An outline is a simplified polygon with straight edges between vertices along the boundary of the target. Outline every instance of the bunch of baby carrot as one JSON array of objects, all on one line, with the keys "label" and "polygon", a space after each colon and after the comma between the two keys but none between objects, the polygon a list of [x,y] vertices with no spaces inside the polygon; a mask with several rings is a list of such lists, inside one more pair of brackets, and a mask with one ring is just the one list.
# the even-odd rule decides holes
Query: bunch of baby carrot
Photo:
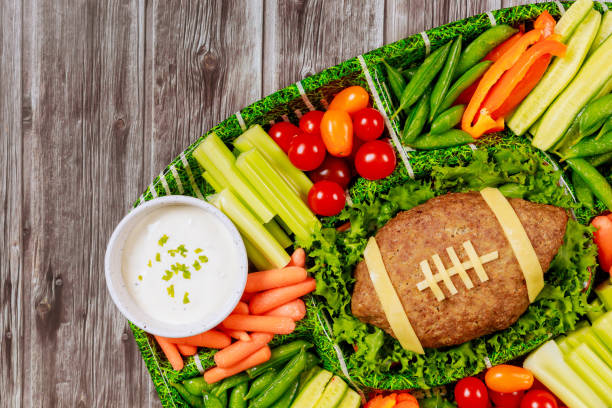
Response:
[{"label": "bunch of baby carrot", "polygon": [[159,336],[154,336],[174,369],[180,371],[183,367],[183,356],[190,356],[197,353],[197,347],[203,347],[219,349],[214,358],[216,366],[208,370],[204,375],[206,382],[211,384],[269,360],[271,351],[268,345],[275,334],[289,334],[295,330],[295,322],[302,319],[306,313],[306,307],[301,297],[315,290],[316,284],[313,278],[308,277],[305,268],[305,251],[300,248],[293,253],[290,264],[283,268],[250,273],[247,277],[247,281],[242,299],[231,314],[216,328],[197,335],[183,338],[167,338]]}]

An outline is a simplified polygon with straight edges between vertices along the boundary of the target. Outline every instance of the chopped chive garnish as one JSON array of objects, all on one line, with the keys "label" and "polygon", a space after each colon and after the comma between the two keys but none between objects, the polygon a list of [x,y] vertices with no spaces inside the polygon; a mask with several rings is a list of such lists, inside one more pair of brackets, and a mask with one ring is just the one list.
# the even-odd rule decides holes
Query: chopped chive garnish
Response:
[{"label": "chopped chive garnish", "polygon": [[193,265],[194,269],[197,271],[201,269],[201,264],[196,260]]},{"label": "chopped chive garnish", "polygon": [[190,301],[188,297],[189,293],[187,292],[185,292],[183,299],[183,304],[187,304],[191,302]]},{"label": "chopped chive garnish", "polygon": [[199,259],[202,263],[207,263],[208,261],[208,260],[207,256],[203,255],[201,255],[200,254]]},{"label": "chopped chive garnish", "polygon": [[172,278],[173,274],[174,273],[166,269],[165,274],[162,278],[163,280],[168,281]]},{"label": "chopped chive garnish", "polygon": [[138,275],[138,280],[142,281],[143,279],[142,275]]},{"label": "chopped chive garnish", "polygon": [[159,252],[157,253],[156,254],[155,260],[158,262],[162,261],[161,260],[161,256]]},{"label": "chopped chive garnish", "polygon": [[197,248],[193,251],[197,254],[198,254],[202,252],[203,250],[201,248]]},{"label": "chopped chive garnish", "polygon": [[163,246],[168,240],[168,236],[164,234],[159,240],[158,243],[159,246]]},{"label": "chopped chive garnish", "polygon": [[152,267],[152,264],[151,260],[149,260],[147,265],[149,266],[147,267]]},{"label": "chopped chive garnish", "polygon": [[182,257],[186,257],[187,256],[186,254],[188,251],[184,246],[182,243],[177,249]]},{"label": "chopped chive garnish", "polygon": [[168,295],[173,298],[174,298],[174,285],[170,285],[167,289]]},{"label": "chopped chive garnish", "polygon": [[191,275],[190,271],[186,270],[184,270],[183,273],[183,278],[188,279],[190,279]]}]

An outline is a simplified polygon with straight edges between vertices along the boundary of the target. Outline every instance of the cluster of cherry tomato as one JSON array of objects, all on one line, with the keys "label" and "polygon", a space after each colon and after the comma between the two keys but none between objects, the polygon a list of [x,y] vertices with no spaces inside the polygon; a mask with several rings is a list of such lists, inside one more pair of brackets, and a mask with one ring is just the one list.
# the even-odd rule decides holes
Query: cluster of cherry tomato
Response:
[{"label": "cluster of cherry tomato", "polygon": [[454,393],[458,408],[562,408],[559,400],[534,378],[531,372],[521,367],[509,365],[500,365],[488,369],[484,377],[484,382],[476,377],[467,377],[460,380],[455,386]]},{"label": "cluster of cherry tomato", "polygon": [[395,152],[388,141],[378,139],[383,135],[384,123],[381,113],[369,106],[369,96],[366,90],[359,86],[352,86],[345,89],[335,96],[326,112],[312,111],[302,115],[298,127],[288,122],[280,122],[273,125],[268,133],[287,154],[291,162],[299,169],[307,172],[314,183],[308,198],[311,209],[318,215],[331,216],[338,214],[344,207],[346,200],[344,191],[350,183],[354,169],[360,176],[370,180],[377,180],[387,177],[394,171],[396,164]]}]

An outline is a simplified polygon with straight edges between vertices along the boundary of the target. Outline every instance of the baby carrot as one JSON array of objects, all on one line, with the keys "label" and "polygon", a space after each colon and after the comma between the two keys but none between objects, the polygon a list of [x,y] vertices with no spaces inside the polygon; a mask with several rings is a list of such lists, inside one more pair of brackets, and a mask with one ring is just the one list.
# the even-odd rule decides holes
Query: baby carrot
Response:
[{"label": "baby carrot", "polygon": [[176,344],[177,347],[181,355],[186,356],[191,356],[196,354],[197,352],[197,347],[195,346],[183,344]]},{"label": "baby carrot", "polygon": [[252,298],[254,295],[254,293],[252,293],[244,292],[241,298],[241,301],[244,302],[249,302]]},{"label": "baby carrot", "polygon": [[216,329],[226,334],[232,338],[239,340],[247,341],[251,340],[250,336],[246,331],[238,330],[232,330],[224,328],[220,326],[219,325]]},{"label": "baby carrot", "polygon": [[172,367],[175,371],[179,371],[183,368],[184,364],[183,360],[176,345],[168,339],[160,336],[154,336],[161,348],[164,353],[168,359]]},{"label": "baby carrot", "polygon": [[245,292],[258,292],[291,285],[304,281],[307,277],[307,273],[304,268],[295,266],[290,266],[280,269],[274,269],[252,273],[248,274],[245,288]]},{"label": "baby carrot", "polygon": [[264,313],[300,297],[315,290],[316,286],[316,281],[312,278],[308,278],[304,281],[293,285],[280,288],[272,289],[256,294],[250,302],[250,312],[257,315]]},{"label": "baby carrot", "polygon": [[166,338],[167,341],[174,343],[184,344],[194,346],[212,348],[220,349],[226,347],[231,344],[231,340],[229,336],[224,333],[214,330],[210,330],[200,334],[182,338],[172,338],[170,339]]},{"label": "baby carrot", "polygon": [[214,357],[214,360],[218,367],[227,368],[232,366],[238,363],[261,348],[267,345],[272,339],[274,335],[267,333],[253,333],[251,336],[251,341],[238,341],[223,349],[216,353]]},{"label": "baby carrot", "polygon": [[209,384],[214,383],[250,368],[263,363],[269,360],[272,352],[268,346],[264,346],[240,362],[228,368],[214,367],[205,372],[204,377],[205,381]]},{"label": "baby carrot", "polygon": [[265,316],[243,315],[230,315],[223,321],[222,326],[229,329],[278,334],[290,334],[295,328],[295,322],[291,319],[287,317]]},{"label": "baby carrot", "polygon": [[305,267],[305,260],[306,256],[305,252],[303,248],[297,248],[293,253],[291,256],[289,264],[286,266],[292,266]]},{"label": "baby carrot", "polygon": [[265,313],[264,312],[264,316],[269,316],[288,317],[295,321],[298,321],[304,318],[306,314],[306,308],[304,302],[300,299],[296,299],[292,301],[280,306]]},{"label": "baby carrot", "polygon": [[235,308],[232,313],[233,314],[249,314],[249,310],[248,306],[245,302],[241,301],[240,301]]}]

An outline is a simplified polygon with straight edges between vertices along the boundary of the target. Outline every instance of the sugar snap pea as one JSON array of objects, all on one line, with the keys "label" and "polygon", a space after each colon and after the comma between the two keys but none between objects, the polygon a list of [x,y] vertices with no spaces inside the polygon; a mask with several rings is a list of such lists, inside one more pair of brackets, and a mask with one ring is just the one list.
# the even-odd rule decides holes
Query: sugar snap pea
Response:
[{"label": "sugar snap pea", "polygon": [[427,121],[429,109],[429,103],[430,93],[428,89],[421,97],[418,103],[411,111],[405,122],[404,128],[402,134],[402,139],[404,143],[409,144],[415,140],[422,131]]},{"label": "sugar snap pea", "polygon": [[457,129],[452,129],[440,134],[433,134],[429,133],[421,136],[408,145],[416,149],[425,150],[432,150],[462,145],[473,142],[475,140],[468,133]]},{"label": "sugar snap pea", "polygon": [[491,27],[476,38],[469,44],[466,47],[461,55],[460,59],[455,72],[455,77],[460,76],[484,58],[491,50],[517,32],[517,29],[504,24]]},{"label": "sugar snap pea", "polygon": [[219,398],[212,393],[204,392],[203,393],[203,407],[208,408],[225,408],[226,404],[223,403],[220,398]]},{"label": "sugar snap pea", "polygon": [[601,155],[593,156],[588,158],[589,163],[595,167],[598,167],[605,164],[612,162],[612,152],[608,152],[610,153],[599,154]]},{"label": "sugar snap pea", "polygon": [[218,384],[211,390],[210,394],[216,397],[220,401],[223,406],[223,407],[227,407],[228,401],[227,391],[222,388],[222,384]]},{"label": "sugar snap pea", "polygon": [[277,372],[273,367],[266,372],[260,376],[255,379],[251,384],[248,392],[245,397],[246,400],[256,397],[260,393],[276,378]]},{"label": "sugar snap pea", "polygon": [[249,408],[268,408],[284,394],[293,384],[304,370],[306,362],[306,353],[302,351],[291,359],[283,369],[278,374],[272,383],[269,384],[258,396],[253,399],[249,405]]},{"label": "sugar snap pea", "polygon": [[565,159],[572,158],[586,157],[611,152],[612,150],[612,131],[607,133],[598,139],[596,138],[591,138],[583,140],[563,152],[563,156]]},{"label": "sugar snap pea", "polygon": [[190,379],[184,380],[183,384],[187,391],[194,395],[199,397],[202,395],[202,391],[211,391],[216,385],[209,384],[204,380],[203,376],[199,376]]},{"label": "sugar snap pea", "polygon": [[445,64],[433,89],[430,99],[430,103],[429,122],[432,122],[438,112],[451,83],[461,53],[462,37],[460,34],[452,43]]},{"label": "sugar snap pea", "polygon": [[302,348],[307,349],[311,348],[312,344],[303,340],[297,340],[277,347],[272,350],[270,360],[264,363],[247,370],[247,373],[250,378],[254,378],[266,371],[268,368],[277,367],[292,358],[296,354],[300,352]]},{"label": "sugar snap pea", "polygon": [[300,374],[298,391],[300,391],[305,387],[308,382],[320,369],[318,366],[315,366],[310,369],[304,371]]},{"label": "sugar snap pea", "polygon": [[227,378],[215,389],[215,394],[218,395],[222,392],[230,389],[242,383],[248,382],[250,379],[246,373],[240,373]]},{"label": "sugar snap pea", "polygon": [[491,61],[482,61],[471,68],[462,75],[455,81],[446,94],[444,99],[439,108],[440,112],[449,108],[461,94],[464,91],[481,77],[486,71],[492,63]]},{"label": "sugar snap pea", "polygon": [[228,408],[246,408],[246,401],[245,397],[248,389],[248,383],[241,383],[233,388],[230,394],[229,403]]},{"label": "sugar snap pea", "polygon": [[572,182],[577,199],[579,203],[590,209],[594,208],[594,199],[593,194],[590,189],[581,177],[574,170],[572,173]]},{"label": "sugar snap pea", "polygon": [[289,408],[294,399],[297,394],[299,384],[299,380],[295,380],[281,398],[273,404],[273,408]]},{"label": "sugar snap pea", "polygon": [[600,131],[597,136],[597,138],[599,138],[605,134],[611,131],[612,131],[612,116],[610,116],[606,121],[600,130]]},{"label": "sugar snap pea", "polygon": [[419,67],[411,67],[401,71],[403,77],[407,80],[411,80],[418,68]]},{"label": "sugar snap pea", "polygon": [[319,364],[320,360],[315,354],[308,352],[306,354],[306,362],[304,371],[310,370],[311,368],[317,366],[315,365]]},{"label": "sugar snap pea", "polygon": [[406,86],[406,81],[402,75],[400,71],[390,65],[383,59],[383,63],[386,69],[388,81],[392,91],[398,101],[401,99],[402,92]]},{"label": "sugar snap pea", "polygon": [[411,80],[403,91],[399,107],[396,111],[391,119],[394,119],[400,111],[407,109],[411,106],[416,103],[426,90],[429,85],[434,79],[443,66],[450,48],[452,42],[448,42],[443,46],[437,49],[424,60],[415,73]]},{"label": "sugar snap pea", "polygon": [[582,115],[579,121],[579,130],[582,137],[587,137],[599,129],[608,119],[612,114],[612,92],[591,102],[586,106]]},{"label": "sugar snap pea", "polygon": [[456,105],[442,112],[436,117],[431,126],[430,132],[433,134],[439,134],[445,132],[450,129],[454,127],[461,122],[461,119],[465,110],[465,105]]},{"label": "sugar snap pea", "polygon": [[170,383],[172,387],[174,387],[181,396],[191,407],[200,408],[204,408],[203,402],[201,397],[195,396],[189,392],[187,390],[182,384],[176,383]]},{"label": "sugar snap pea", "polygon": [[567,160],[568,165],[578,174],[596,197],[603,202],[608,209],[612,211],[612,188],[604,176],[594,167],[584,159],[576,158]]}]

